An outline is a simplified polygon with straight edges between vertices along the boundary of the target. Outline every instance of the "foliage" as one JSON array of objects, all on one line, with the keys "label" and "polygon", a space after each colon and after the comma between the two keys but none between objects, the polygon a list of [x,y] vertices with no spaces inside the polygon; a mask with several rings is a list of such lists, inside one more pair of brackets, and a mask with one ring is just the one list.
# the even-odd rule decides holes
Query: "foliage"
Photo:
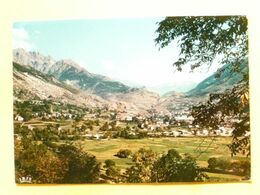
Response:
[{"label": "foliage", "polygon": [[134,163],[134,165],[127,169],[126,172],[127,182],[132,183],[146,183],[151,182],[152,168],[154,163],[157,159],[157,154],[151,150],[149,149],[140,148],[135,154],[134,153],[132,160]]},{"label": "foliage", "polygon": [[117,183],[121,181],[122,181],[122,176],[120,174],[120,169],[117,167],[116,166],[115,162],[112,160],[106,160],[105,163],[104,167],[106,170],[105,172],[107,177],[111,178],[112,181]]},{"label": "foliage", "polygon": [[32,177],[32,183],[61,183],[67,169],[66,163],[62,162],[54,152],[50,151],[46,145],[42,144],[32,143],[34,142],[24,144],[23,142],[19,142],[17,141],[15,145],[15,160],[16,180],[21,177],[28,176]]},{"label": "foliage", "polygon": [[166,155],[164,155],[157,161],[155,163],[152,170],[152,181],[155,182],[186,182],[199,181],[203,181],[207,179],[207,175],[201,172],[199,167],[196,162],[191,156],[187,154],[182,157],[176,150],[172,149],[171,148]]},{"label": "foliage", "polygon": [[76,147],[71,145],[66,145],[64,144],[58,147],[58,153],[60,158],[63,162],[67,162],[68,164],[68,170],[65,175],[62,182],[65,183],[93,183],[97,182],[99,177],[100,171],[100,163],[97,162],[96,157],[89,154]]},{"label": "foliage", "polygon": [[235,173],[239,173],[245,176],[250,177],[251,171],[251,165],[250,160],[242,160],[234,162],[231,164],[232,170]]},{"label": "foliage", "polygon": [[250,176],[251,168],[250,164],[250,160],[240,160],[232,161],[227,159],[219,158],[211,157],[213,158],[208,159],[208,168],[212,171],[232,172],[233,173],[245,176]]},{"label": "foliage", "polygon": [[106,122],[103,124],[104,125],[100,127],[100,131],[108,131],[109,130],[109,126],[108,122]]},{"label": "foliage", "polygon": [[42,139],[47,141],[37,141],[38,137],[37,132],[31,131],[27,128],[23,127],[16,131],[21,139],[15,139],[15,159],[16,181],[19,182],[19,178],[24,177],[30,176],[33,183],[94,183],[98,182],[100,171],[100,163],[98,163],[95,157],[85,152],[80,148],[71,145],[65,144],[59,145],[52,143],[54,142],[49,141],[48,134],[42,134]]},{"label": "foliage", "polygon": [[211,157],[208,161],[208,168],[212,170],[218,169],[221,170],[226,171],[230,169],[231,167],[231,161],[226,159],[212,157],[212,159]]},{"label": "foliage", "polygon": [[237,155],[235,154],[241,153],[247,156],[251,155],[250,154],[250,138],[249,134],[250,130],[249,115],[248,89],[246,86],[245,86],[238,85],[227,91],[223,93],[215,94],[211,94],[207,103],[192,107],[192,115],[195,119],[193,122],[194,125],[198,125],[209,128],[217,129],[221,126],[226,126],[228,125],[234,128],[233,132],[233,138],[232,143],[228,145],[230,149],[232,155]]},{"label": "foliage", "polygon": [[[223,65],[229,64],[228,70],[231,77],[234,73],[242,74],[242,80],[232,89],[219,94],[211,94],[208,103],[193,107],[192,114],[195,119],[194,123],[212,129],[216,129],[228,119],[234,129],[233,134],[233,141],[229,146],[232,156],[241,153],[250,156],[250,137],[248,136],[249,130],[249,106],[248,71],[243,72],[241,68],[243,63],[247,64],[248,52],[247,19],[245,16],[208,16],[186,17],[167,17],[159,23],[157,31],[158,35],[155,41],[162,48],[170,44],[173,40],[177,41],[180,52],[178,60],[173,64],[180,72],[186,64],[192,70],[202,66],[210,66],[215,59],[220,59],[218,64]],[[220,68],[215,77],[219,77],[226,69]]]},{"label": "foliage", "polygon": [[131,150],[127,149],[120,149],[115,156],[116,156],[120,158],[127,158],[131,156],[132,152]]},{"label": "foliage", "polygon": [[240,62],[247,58],[248,54],[247,20],[246,16],[198,16],[196,17],[190,16],[184,17],[167,17],[162,21],[159,24],[157,31],[158,35],[155,41],[162,48],[170,44],[174,40],[178,40],[178,45],[180,49],[180,55],[178,60],[174,64],[178,70],[182,70],[182,66],[190,62],[192,70],[204,64],[211,65],[216,56],[224,56],[220,61],[221,64],[232,64],[234,71],[239,66]]}]

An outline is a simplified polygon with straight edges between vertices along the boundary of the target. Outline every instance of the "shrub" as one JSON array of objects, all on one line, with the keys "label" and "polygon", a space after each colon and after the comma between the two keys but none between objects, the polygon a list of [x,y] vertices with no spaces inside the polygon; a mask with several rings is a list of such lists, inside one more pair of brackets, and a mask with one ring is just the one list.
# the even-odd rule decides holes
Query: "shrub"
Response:
[{"label": "shrub", "polygon": [[250,176],[251,167],[250,160],[238,160],[233,162],[230,160],[218,158],[213,157],[208,160],[208,168],[211,170],[217,171],[221,171],[226,172],[226,171],[233,172],[233,173],[248,176]]},{"label": "shrub", "polygon": [[116,156],[120,158],[127,158],[132,154],[131,150],[127,149],[120,149],[115,156]]}]

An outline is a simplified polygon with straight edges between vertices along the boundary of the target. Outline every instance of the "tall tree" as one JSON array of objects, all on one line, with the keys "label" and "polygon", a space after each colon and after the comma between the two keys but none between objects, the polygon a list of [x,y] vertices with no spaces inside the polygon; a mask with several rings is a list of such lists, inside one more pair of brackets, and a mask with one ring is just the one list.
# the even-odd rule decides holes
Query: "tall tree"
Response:
[{"label": "tall tree", "polygon": [[184,157],[179,154],[176,150],[172,149],[170,150],[169,150],[167,154],[162,156],[159,160],[155,162],[152,171],[152,177],[151,177],[153,182],[186,182],[199,181],[203,181],[207,179],[208,177],[207,175],[200,171],[200,169],[195,160],[190,155],[186,154],[185,153]]},{"label": "tall tree", "polygon": [[149,149],[141,148],[134,154],[132,160],[134,163],[134,165],[127,169],[126,172],[127,182],[132,183],[147,183],[151,182],[151,180],[152,168],[154,163],[157,159],[157,154],[151,150]]},{"label": "tall tree", "polygon": [[[180,51],[178,60],[172,64],[178,71],[182,71],[184,66],[189,66],[192,71],[197,68],[203,66],[211,66],[214,60],[218,59],[220,67],[216,75],[218,77],[225,71],[229,71],[230,77],[234,73],[239,73],[243,75],[243,79],[232,89],[219,94],[211,94],[209,100],[206,104],[202,104],[193,108],[192,113],[195,119],[194,123],[207,127],[216,128],[222,123],[226,121],[234,127],[233,136],[233,140],[229,147],[233,156],[239,153],[250,155],[249,116],[249,100],[248,77],[248,72],[241,72],[241,64],[248,64],[248,45],[247,18],[244,16],[201,16],[195,17],[188,16],[184,17],[167,17],[159,23],[159,26],[156,32],[158,36],[155,41],[161,49],[167,46],[174,40],[176,40]],[[228,69],[220,68],[224,64],[229,64]]]},{"label": "tall tree", "polygon": [[65,183],[94,183],[98,182],[99,177],[100,173],[100,164],[96,159],[96,157],[85,152],[80,148],[78,148],[72,145],[68,145],[64,144],[58,147],[58,154],[60,158],[62,161],[67,163],[68,165],[68,169],[64,177],[62,182]]}]

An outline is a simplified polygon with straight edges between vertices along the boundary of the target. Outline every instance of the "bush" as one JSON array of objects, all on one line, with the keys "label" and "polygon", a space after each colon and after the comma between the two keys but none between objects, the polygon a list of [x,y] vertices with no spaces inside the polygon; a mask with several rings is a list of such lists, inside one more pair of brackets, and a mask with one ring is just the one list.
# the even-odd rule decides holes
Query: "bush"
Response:
[{"label": "bush", "polygon": [[120,149],[115,156],[119,157],[120,158],[126,158],[130,157],[131,153],[132,154],[131,150],[127,149]]},{"label": "bush", "polygon": [[121,175],[120,174],[120,170],[117,166],[116,168],[116,163],[112,160],[106,160],[105,163],[104,168],[106,169],[105,173],[107,174],[105,175],[111,179],[108,179],[116,183],[120,182],[122,179]]},{"label": "bush", "polygon": [[228,171],[231,167],[231,161],[226,159],[217,158],[213,157],[213,158],[208,159],[208,168],[212,170],[216,170],[216,169],[224,171]]},{"label": "bush", "polygon": [[208,160],[208,168],[212,170],[216,169],[218,165],[218,163],[217,158],[213,157],[209,159]]},{"label": "bush", "polygon": [[113,160],[107,159],[109,160],[105,160],[105,166],[103,167],[107,168],[110,167],[115,166],[115,162]]},{"label": "bush", "polygon": [[249,160],[240,160],[242,161],[237,161],[232,163],[232,171],[237,174],[243,174],[245,176],[250,176],[251,169],[251,165]]},{"label": "bush", "polygon": [[208,160],[208,167],[210,170],[217,171],[227,172],[232,172],[236,174],[248,176],[250,176],[251,167],[250,160],[240,160],[232,162],[233,161],[225,159],[217,158],[213,157]]}]

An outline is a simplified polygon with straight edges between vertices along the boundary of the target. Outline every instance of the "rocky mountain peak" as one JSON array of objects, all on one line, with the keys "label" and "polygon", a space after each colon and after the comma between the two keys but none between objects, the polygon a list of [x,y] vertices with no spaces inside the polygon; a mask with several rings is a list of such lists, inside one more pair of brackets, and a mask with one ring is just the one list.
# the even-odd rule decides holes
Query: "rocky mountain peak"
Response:
[{"label": "rocky mountain peak", "polygon": [[30,66],[42,72],[47,73],[52,66],[55,62],[55,60],[50,56],[46,56],[42,55],[38,52],[32,51],[29,52],[24,49],[20,48],[13,50],[13,61],[17,63],[21,64],[25,66]]},{"label": "rocky mountain peak", "polygon": [[61,66],[72,66],[80,70],[83,70],[83,68],[78,64],[72,60],[70,59],[63,59],[56,62],[56,64],[59,64]]}]

